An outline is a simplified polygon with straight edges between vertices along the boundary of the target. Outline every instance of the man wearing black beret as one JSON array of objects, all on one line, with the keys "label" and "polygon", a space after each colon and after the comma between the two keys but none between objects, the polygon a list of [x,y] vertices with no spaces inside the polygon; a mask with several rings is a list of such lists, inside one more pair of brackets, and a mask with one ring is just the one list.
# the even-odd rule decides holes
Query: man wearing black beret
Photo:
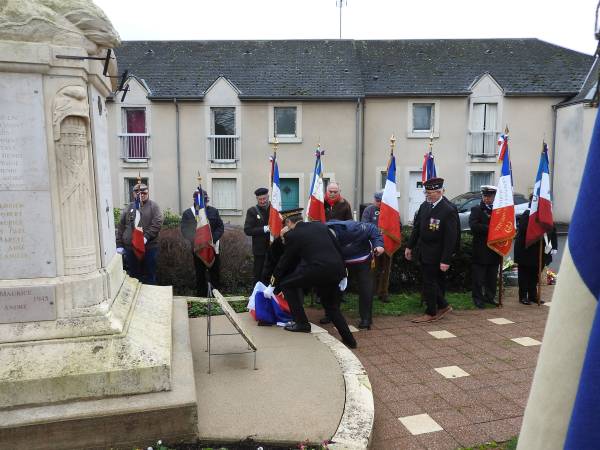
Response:
[{"label": "man wearing black beret", "polygon": [[254,206],[250,207],[247,211],[244,226],[244,230],[245,234],[252,237],[252,250],[254,261],[253,272],[254,280],[254,284],[261,280],[261,276],[270,239],[269,220],[270,209],[269,192],[267,188],[261,187],[254,191],[258,203]]},{"label": "man wearing black beret", "polygon": [[423,295],[427,308],[424,315],[412,321],[416,323],[431,322],[440,319],[453,309],[445,298],[445,279],[446,273],[450,266],[451,257],[456,250],[458,235],[459,220],[457,210],[444,200],[443,193],[443,178],[432,178],[424,183],[426,199],[421,205],[414,219],[413,230],[405,251],[405,258],[409,261],[413,259],[413,249],[418,248],[418,256],[421,266],[423,281]]}]

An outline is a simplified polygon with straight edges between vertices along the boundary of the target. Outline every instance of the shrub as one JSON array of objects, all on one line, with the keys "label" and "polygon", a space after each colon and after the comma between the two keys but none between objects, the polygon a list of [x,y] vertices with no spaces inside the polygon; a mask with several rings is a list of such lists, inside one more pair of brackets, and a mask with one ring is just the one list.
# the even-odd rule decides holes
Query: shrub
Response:
[{"label": "shrub", "polygon": [[162,229],[168,229],[179,228],[181,221],[181,216],[175,213],[169,209],[163,210],[163,220]]}]

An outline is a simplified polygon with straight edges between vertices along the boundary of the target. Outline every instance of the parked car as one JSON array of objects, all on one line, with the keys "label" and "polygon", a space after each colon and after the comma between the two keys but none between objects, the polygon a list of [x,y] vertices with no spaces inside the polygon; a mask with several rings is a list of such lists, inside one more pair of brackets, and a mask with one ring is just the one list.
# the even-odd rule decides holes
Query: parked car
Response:
[{"label": "parked car", "polygon": [[[478,205],[481,200],[481,194],[478,190],[477,192],[468,192],[455,197],[450,200],[458,209],[461,227],[461,231],[470,230],[469,223],[469,219],[471,208]],[[528,208],[528,199],[523,195],[518,193],[514,193],[513,198],[515,206],[515,214],[517,218]]]}]

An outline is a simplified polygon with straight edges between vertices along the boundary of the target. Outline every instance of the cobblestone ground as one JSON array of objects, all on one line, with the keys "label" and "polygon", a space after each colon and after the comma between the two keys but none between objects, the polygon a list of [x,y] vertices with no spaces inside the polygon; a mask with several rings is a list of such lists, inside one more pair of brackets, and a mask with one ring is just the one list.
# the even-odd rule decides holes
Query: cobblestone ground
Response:
[{"label": "cobblestone ground", "polygon": [[[456,311],[439,321],[428,324],[414,324],[409,321],[415,316],[375,317],[371,330],[356,333],[358,347],[355,352],[367,370],[372,385],[375,405],[375,422],[372,441],[372,449],[428,449],[443,450],[475,445],[490,441],[502,442],[518,435],[540,347],[535,341],[525,340],[527,347],[510,339],[530,338],[541,342],[550,306],[522,305],[518,303],[515,288],[508,288],[505,292],[504,307],[484,310]],[[554,286],[542,286],[542,298],[550,300]],[[317,324],[322,312],[311,308],[309,314],[310,320]],[[506,319],[512,323],[497,324],[488,319]],[[430,332],[446,331],[443,338],[436,338]],[[348,317],[350,323],[356,326],[355,319]],[[337,335],[331,326],[327,325],[328,330]],[[444,376],[441,372],[452,372]]]}]

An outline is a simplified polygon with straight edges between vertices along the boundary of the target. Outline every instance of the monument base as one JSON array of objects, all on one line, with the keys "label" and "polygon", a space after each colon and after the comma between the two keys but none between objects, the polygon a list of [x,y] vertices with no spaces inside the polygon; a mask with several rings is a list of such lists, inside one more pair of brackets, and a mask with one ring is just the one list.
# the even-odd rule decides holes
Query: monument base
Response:
[{"label": "monument base", "polygon": [[[121,333],[106,335],[0,344],[0,415],[3,408],[26,405],[49,404],[76,399],[103,397],[170,390],[171,353],[172,295],[171,288],[143,285],[135,279],[127,277],[115,301],[114,310],[122,303],[128,307]],[[73,320],[68,323],[72,327],[85,326],[85,322],[79,324]]]},{"label": "monument base", "polygon": [[[150,446],[160,439],[169,443],[192,442],[197,439],[197,406],[187,311],[187,304],[183,299],[173,302],[172,333],[171,390],[167,391],[90,400],[71,401],[53,405],[43,406],[21,407],[0,411],[0,441],[3,447],[15,450],[36,449],[43,450],[99,449],[112,448],[116,450]],[[148,325],[146,333],[151,334],[155,331]],[[144,288],[165,289],[144,285]]]}]

